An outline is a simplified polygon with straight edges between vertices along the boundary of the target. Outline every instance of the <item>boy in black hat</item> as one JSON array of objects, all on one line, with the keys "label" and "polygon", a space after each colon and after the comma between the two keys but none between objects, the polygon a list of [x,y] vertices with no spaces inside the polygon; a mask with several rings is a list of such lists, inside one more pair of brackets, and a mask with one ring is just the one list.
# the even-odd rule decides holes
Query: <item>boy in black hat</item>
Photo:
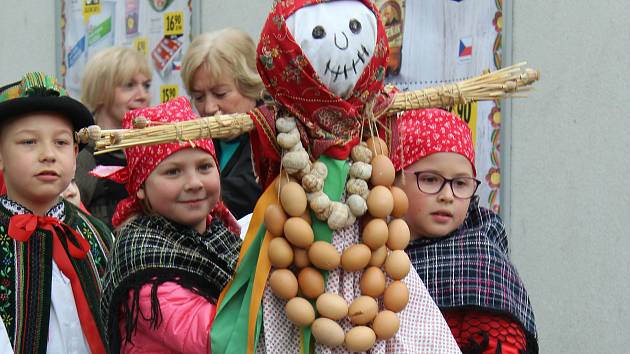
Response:
[{"label": "boy in black hat", "polygon": [[21,81],[0,88],[0,163],[8,193],[0,197],[0,314],[15,353],[64,353],[68,352],[105,353],[103,326],[99,310],[101,288],[100,279],[106,268],[107,257],[112,240],[111,233],[103,223],[79,210],[72,204],[60,198],[60,194],[66,189],[74,175],[79,147],[75,132],[94,123],[91,114],[81,103],[67,96],[66,91],[52,77],[39,73],[27,73]]}]

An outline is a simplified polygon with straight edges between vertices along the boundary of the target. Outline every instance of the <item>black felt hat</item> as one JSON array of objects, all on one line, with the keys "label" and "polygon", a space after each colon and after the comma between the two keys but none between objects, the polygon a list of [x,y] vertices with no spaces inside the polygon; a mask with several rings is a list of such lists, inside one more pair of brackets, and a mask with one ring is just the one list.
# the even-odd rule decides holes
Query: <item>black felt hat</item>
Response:
[{"label": "black felt hat", "polygon": [[0,88],[0,123],[6,122],[12,118],[35,112],[55,112],[60,114],[67,118],[71,123],[75,131],[79,131],[80,129],[95,124],[91,113],[82,103],[68,96],[66,91],[62,86],[58,84],[55,78],[40,72],[32,72],[24,75],[21,81],[10,84]]}]

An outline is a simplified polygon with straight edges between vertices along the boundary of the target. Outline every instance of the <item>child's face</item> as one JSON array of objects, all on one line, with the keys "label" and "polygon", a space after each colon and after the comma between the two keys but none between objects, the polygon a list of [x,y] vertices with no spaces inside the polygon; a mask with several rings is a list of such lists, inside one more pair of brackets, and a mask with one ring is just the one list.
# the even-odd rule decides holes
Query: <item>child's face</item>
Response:
[{"label": "child's face", "polygon": [[6,184],[8,197],[22,204],[38,214],[46,212],[58,199],[60,194],[67,188],[75,173],[75,162],[78,148],[73,139],[73,127],[67,119],[59,115],[51,113],[35,113],[24,117],[13,120],[4,126],[0,135],[0,161]]},{"label": "child's face", "polygon": [[139,72],[128,81],[119,86],[114,89],[114,99],[110,107],[106,108],[111,116],[116,118],[121,124],[126,112],[136,109],[149,107],[150,99],[150,95],[149,91],[151,83],[151,80]]},{"label": "child's face", "polygon": [[470,198],[462,199],[454,196],[450,186],[447,182],[437,194],[428,194],[419,190],[414,172],[419,171],[426,171],[435,173],[449,179],[457,177],[473,177],[472,165],[464,156],[454,153],[435,153],[419,160],[405,169],[405,181],[403,185],[401,176],[396,177],[396,184],[405,191],[409,200],[409,207],[405,218],[412,232],[412,238],[426,237],[433,238],[439,238],[447,235],[456,229],[463,223],[470,203]]},{"label": "child's face", "polygon": [[144,201],[152,211],[180,224],[189,226],[201,233],[205,232],[207,217],[218,201],[220,193],[220,182],[218,169],[212,156],[203,150],[188,148],[176,152],[161,162],[149,176],[141,189],[137,193],[138,198]]}]

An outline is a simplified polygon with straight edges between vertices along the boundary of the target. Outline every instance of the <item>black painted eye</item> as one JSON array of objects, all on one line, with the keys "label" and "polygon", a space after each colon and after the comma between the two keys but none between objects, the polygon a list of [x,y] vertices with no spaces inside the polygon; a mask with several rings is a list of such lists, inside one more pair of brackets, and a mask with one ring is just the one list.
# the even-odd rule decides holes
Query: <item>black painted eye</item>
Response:
[{"label": "black painted eye", "polygon": [[326,33],[323,27],[318,25],[319,26],[314,27],[312,31],[312,37],[316,39],[320,39],[325,37],[326,35]]},{"label": "black painted eye", "polygon": [[358,20],[354,19],[351,19],[349,23],[349,27],[352,32],[352,33],[356,34],[360,33],[361,29],[362,29],[361,24]]}]

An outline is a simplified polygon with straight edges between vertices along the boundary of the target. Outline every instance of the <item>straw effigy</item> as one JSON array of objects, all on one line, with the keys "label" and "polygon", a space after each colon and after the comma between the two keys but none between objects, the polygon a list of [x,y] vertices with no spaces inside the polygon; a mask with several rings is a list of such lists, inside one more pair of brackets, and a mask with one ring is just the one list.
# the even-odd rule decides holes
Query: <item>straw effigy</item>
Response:
[{"label": "straw effigy", "polygon": [[[94,141],[96,154],[104,153],[138,145],[148,145],[176,141],[186,141],[204,138],[225,138],[234,137],[254,129],[254,123],[246,112],[242,114],[217,115],[190,121],[166,124],[139,119],[134,122],[134,129],[101,130],[98,126],[91,126],[83,129],[78,133],[80,142]],[[476,77],[456,83],[413,91],[396,93],[393,102],[385,113],[392,114],[413,109],[419,109],[437,107],[449,107],[474,101],[495,100],[513,97],[519,97],[515,93],[528,91],[533,83],[539,79],[539,72],[533,69],[523,67],[527,64],[523,62],[492,72],[488,72]]]}]

